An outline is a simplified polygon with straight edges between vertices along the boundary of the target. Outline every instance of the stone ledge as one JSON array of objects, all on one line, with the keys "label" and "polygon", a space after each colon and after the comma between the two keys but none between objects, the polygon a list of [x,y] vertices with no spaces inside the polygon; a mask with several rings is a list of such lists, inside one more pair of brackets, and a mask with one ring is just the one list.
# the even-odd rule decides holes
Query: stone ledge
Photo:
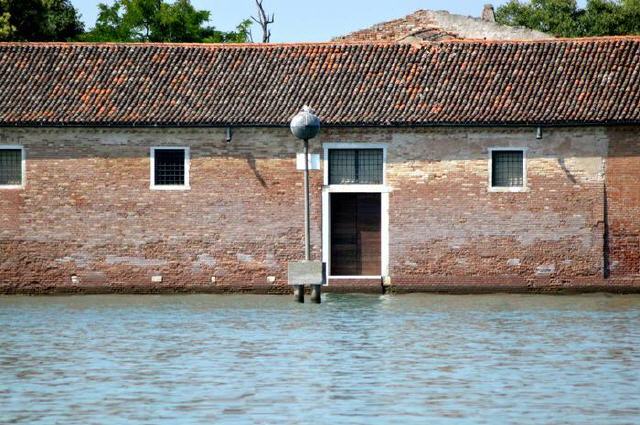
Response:
[{"label": "stone ledge", "polygon": [[[501,282],[478,279],[462,278],[457,279],[451,278],[417,280],[413,281],[394,279],[394,285],[386,288],[386,292],[394,294],[423,293],[472,294],[505,293],[560,294],[601,293],[630,294],[640,294],[640,276],[625,278],[597,279],[592,280],[578,279],[571,282],[531,282],[523,281]],[[253,283],[246,284],[200,285],[185,284],[181,285],[167,284],[149,285],[151,284],[120,283],[97,285],[68,284],[60,285],[34,283],[25,285],[0,284],[0,295],[47,295],[96,294],[183,294],[192,293],[215,294],[263,294],[288,295],[292,293],[290,286]],[[324,293],[369,293],[380,294],[384,291],[379,279],[348,279],[329,282],[329,286],[322,287]]]}]

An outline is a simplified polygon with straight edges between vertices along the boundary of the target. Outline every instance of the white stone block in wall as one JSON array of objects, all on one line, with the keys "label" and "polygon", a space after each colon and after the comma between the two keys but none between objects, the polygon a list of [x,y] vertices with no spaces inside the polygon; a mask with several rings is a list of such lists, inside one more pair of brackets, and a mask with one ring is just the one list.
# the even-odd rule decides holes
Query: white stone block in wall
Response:
[{"label": "white stone block in wall", "polygon": [[[308,154],[308,164],[309,170],[320,170],[320,154]],[[304,153],[297,153],[296,162],[296,166],[297,170],[304,170]]]}]

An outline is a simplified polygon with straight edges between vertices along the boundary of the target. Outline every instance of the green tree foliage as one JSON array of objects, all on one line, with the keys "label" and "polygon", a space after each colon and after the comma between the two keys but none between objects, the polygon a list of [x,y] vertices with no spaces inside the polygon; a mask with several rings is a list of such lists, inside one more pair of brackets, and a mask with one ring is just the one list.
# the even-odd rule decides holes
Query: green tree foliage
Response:
[{"label": "green tree foliage", "polygon": [[65,41],[73,39],[85,30],[79,14],[68,0],[0,0],[0,39],[16,41]]},{"label": "green tree foliage", "polygon": [[237,25],[235,31],[224,32],[216,30],[212,27],[208,35],[201,41],[207,43],[243,43],[252,41],[251,38],[251,30],[252,22],[250,19],[246,19]]},{"label": "green tree foliage", "polygon": [[522,26],[564,37],[619,35],[640,34],[640,0],[588,0],[585,8],[579,8],[575,0],[532,0],[528,2],[522,2],[518,0],[512,0],[497,9],[496,16],[497,21],[507,25]]},{"label": "green tree foliage", "polygon": [[10,35],[15,31],[15,27],[11,25],[10,18],[10,14],[8,10],[8,0],[0,0],[0,40],[5,40],[9,39]]},{"label": "green tree foliage", "polygon": [[576,0],[533,0],[527,4],[516,0],[512,0],[496,10],[496,20],[500,23],[515,26],[522,26],[541,31],[568,37],[574,37],[580,35],[577,24],[578,18],[578,10]]},{"label": "green tree foliage", "polygon": [[189,0],[177,0],[172,3],[162,0],[116,0],[112,6],[103,3],[99,4],[99,14],[95,27],[88,33],[83,36],[84,41],[109,41],[132,42],[144,41],[157,42],[246,42],[250,37],[250,21],[246,20],[239,24],[235,31],[227,32],[218,31],[214,27],[206,25],[210,17],[210,12],[205,10],[196,10]]}]

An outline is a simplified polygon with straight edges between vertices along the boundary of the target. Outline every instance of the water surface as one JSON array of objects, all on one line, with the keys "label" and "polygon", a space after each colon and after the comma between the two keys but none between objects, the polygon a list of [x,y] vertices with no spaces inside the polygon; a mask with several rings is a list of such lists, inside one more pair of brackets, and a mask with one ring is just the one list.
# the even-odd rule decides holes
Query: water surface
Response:
[{"label": "water surface", "polygon": [[190,295],[171,296],[0,297],[0,423],[49,424],[151,424],[274,423],[381,424],[385,423],[538,424],[640,424],[640,296],[525,296],[521,295],[453,296],[427,295],[393,296],[327,295],[322,305],[296,305],[290,297]]}]

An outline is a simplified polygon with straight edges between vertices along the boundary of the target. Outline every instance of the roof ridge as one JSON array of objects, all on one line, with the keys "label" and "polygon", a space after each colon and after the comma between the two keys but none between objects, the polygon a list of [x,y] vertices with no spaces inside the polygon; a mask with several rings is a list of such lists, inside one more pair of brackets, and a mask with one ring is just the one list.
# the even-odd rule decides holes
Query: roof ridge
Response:
[{"label": "roof ridge", "polygon": [[[123,46],[140,48],[151,47],[170,47],[174,48],[193,47],[198,47],[215,49],[228,48],[255,48],[262,49],[284,47],[314,47],[350,45],[393,46],[399,45],[394,41],[358,41],[338,40],[336,41],[268,43],[187,43],[139,42],[17,42],[0,42],[0,47],[8,46],[25,47],[29,46],[38,47],[57,46],[62,47],[85,46],[89,47],[96,46],[116,47]],[[550,44],[598,42],[621,41],[640,41],[640,35],[625,35],[623,36],[602,36],[567,38],[529,39],[498,40],[486,39],[453,39],[433,41],[422,40],[416,43],[422,45],[465,44]]]},{"label": "roof ridge", "polygon": [[454,44],[470,43],[491,44],[550,44],[571,43],[602,42],[628,40],[640,41],[640,35],[624,35],[620,36],[599,36],[577,37],[560,37],[544,39],[511,39],[507,40],[489,39],[466,39],[444,40],[432,42],[430,43],[441,43],[445,44],[449,43]]}]

